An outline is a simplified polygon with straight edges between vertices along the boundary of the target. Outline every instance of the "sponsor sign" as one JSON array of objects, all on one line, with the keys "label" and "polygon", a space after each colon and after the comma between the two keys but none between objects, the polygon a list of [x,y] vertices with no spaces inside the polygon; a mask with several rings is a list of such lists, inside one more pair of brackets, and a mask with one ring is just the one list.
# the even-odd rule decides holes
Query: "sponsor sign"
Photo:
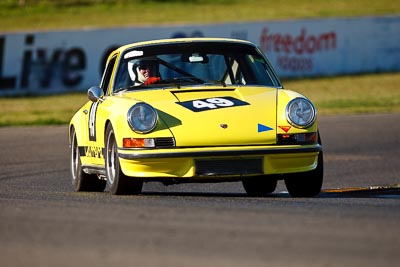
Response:
[{"label": "sponsor sign", "polygon": [[194,37],[225,37],[249,40],[257,44],[267,55],[280,77],[302,77],[335,75],[359,73],[400,71],[400,16],[385,16],[383,17],[371,17],[281,21],[270,21],[251,23],[238,23],[206,25],[144,27],[47,32],[28,32],[0,34],[0,95],[37,94],[46,94],[73,91],[86,91],[89,87],[99,84],[106,59],[109,53],[118,46],[133,42],[163,38]]}]

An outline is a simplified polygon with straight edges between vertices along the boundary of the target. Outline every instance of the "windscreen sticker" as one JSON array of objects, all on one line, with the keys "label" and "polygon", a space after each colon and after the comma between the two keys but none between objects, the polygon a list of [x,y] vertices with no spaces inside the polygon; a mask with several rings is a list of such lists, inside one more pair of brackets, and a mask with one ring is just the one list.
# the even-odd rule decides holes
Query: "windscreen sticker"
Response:
[{"label": "windscreen sticker", "polygon": [[135,51],[131,51],[129,52],[124,55],[124,59],[126,59],[136,57],[143,56],[144,52],[143,51],[133,50]]},{"label": "windscreen sticker", "polygon": [[177,102],[177,104],[179,104],[195,112],[197,112],[217,109],[241,106],[250,105],[250,104],[244,101],[231,97],[226,97],[206,98],[187,101],[181,102]]}]

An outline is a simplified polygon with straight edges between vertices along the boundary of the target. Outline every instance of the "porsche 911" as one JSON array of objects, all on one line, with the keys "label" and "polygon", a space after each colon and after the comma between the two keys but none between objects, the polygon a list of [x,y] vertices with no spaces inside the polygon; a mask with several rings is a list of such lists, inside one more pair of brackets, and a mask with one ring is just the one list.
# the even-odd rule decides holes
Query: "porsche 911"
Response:
[{"label": "porsche 911", "polygon": [[248,41],[222,38],[183,38],[139,42],[120,47],[109,55],[100,84],[88,89],[88,100],[71,119],[69,129],[71,178],[74,191],[108,191],[112,194],[141,194],[144,182],[160,182],[166,185],[184,183],[241,182],[246,193],[252,196],[262,196],[276,191],[277,180],[283,180],[290,195],[294,197],[313,197],[320,193],[323,181],[323,150],[317,124],[317,110],[308,98],[296,92],[284,88],[267,57],[257,45]]}]

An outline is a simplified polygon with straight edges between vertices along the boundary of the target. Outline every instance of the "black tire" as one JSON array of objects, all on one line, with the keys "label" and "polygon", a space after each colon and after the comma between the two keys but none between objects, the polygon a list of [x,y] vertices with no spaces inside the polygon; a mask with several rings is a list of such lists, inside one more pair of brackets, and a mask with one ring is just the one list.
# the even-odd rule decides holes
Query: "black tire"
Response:
[{"label": "black tire", "polygon": [[250,178],[243,180],[242,181],[243,186],[247,194],[251,196],[263,196],[270,193],[274,192],[276,188],[277,184],[277,179],[272,176],[263,176],[261,177],[256,177]]},{"label": "black tire", "polygon": [[322,187],[323,181],[323,152],[321,151],[318,156],[318,164],[316,169],[308,172],[298,173],[285,175],[284,182],[285,180],[286,187],[290,195],[294,197],[312,197],[317,196],[320,192]]},{"label": "black tire", "polygon": [[116,195],[140,194],[143,186],[143,181],[137,179],[133,177],[127,177],[122,171],[120,166],[117,148],[114,131],[111,125],[109,124],[106,129],[105,144],[105,163],[107,180],[107,184],[109,188],[111,194]]},{"label": "black tire", "polygon": [[71,172],[72,184],[74,191],[78,192],[81,191],[100,192],[104,191],[106,185],[106,181],[99,179],[97,175],[93,174],[88,174],[83,171],[80,157],[79,153],[79,149],[76,136],[75,129],[72,129],[71,134],[71,153],[70,157],[71,161]]}]

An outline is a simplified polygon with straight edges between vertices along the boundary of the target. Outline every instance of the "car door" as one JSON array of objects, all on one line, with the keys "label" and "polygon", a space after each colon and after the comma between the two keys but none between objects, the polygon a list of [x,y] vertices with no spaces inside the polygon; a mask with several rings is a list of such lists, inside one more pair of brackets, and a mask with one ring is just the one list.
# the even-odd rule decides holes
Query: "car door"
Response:
[{"label": "car door", "polygon": [[104,132],[105,122],[107,118],[109,112],[105,112],[104,109],[105,101],[107,100],[107,96],[110,83],[113,76],[113,72],[116,64],[117,54],[116,54],[111,57],[111,59],[107,62],[100,86],[103,91],[103,98],[95,102],[91,102],[88,114],[88,150],[86,154],[89,157],[91,157],[91,163],[95,165],[99,165],[104,166]]}]

